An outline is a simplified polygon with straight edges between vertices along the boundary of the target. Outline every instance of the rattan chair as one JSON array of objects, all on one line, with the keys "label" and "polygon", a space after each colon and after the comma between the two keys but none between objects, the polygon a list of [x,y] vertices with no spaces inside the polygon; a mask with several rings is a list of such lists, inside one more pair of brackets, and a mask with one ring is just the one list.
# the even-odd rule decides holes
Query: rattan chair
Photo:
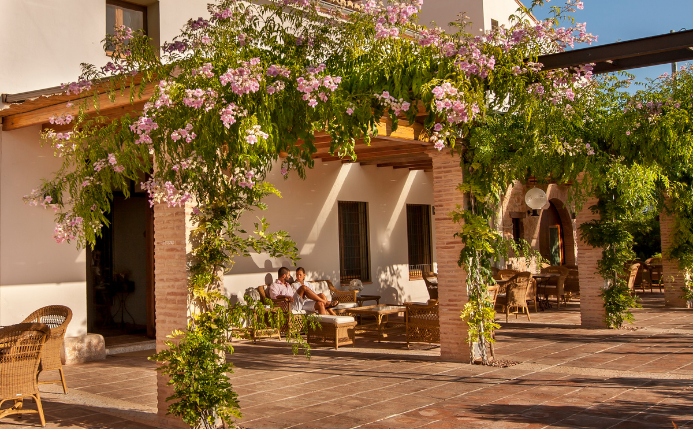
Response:
[{"label": "rattan chair", "polygon": [[565,265],[566,268],[568,268],[568,275],[565,280],[564,287],[565,301],[569,302],[571,298],[575,297],[579,298],[580,294],[580,290],[579,273],[577,265]]},{"label": "rattan chair", "polygon": [[519,273],[519,271],[511,269],[505,269],[501,270],[498,270],[496,274],[494,274],[493,278],[497,280],[506,280],[513,277],[514,276]]},{"label": "rattan chair", "polygon": [[409,348],[411,342],[440,343],[439,305],[437,300],[430,300],[426,305],[411,303],[405,303],[406,310],[405,315],[406,336],[407,346]]},{"label": "rattan chair", "polygon": [[330,280],[324,279],[326,280],[318,280],[313,283],[322,282],[326,282],[331,295],[331,299],[339,301],[339,303],[357,303],[358,291],[355,290],[343,291],[338,290],[335,288]]},{"label": "rattan chair", "polygon": [[[531,283],[532,278],[530,272],[524,272],[514,275],[505,285],[506,294],[499,294],[496,303],[503,306],[503,311],[506,315],[506,322],[508,322],[510,310],[511,308],[522,309],[524,314],[525,311],[530,322],[531,320],[526,300]],[[515,312],[517,318],[518,311]]]},{"label": "rattan chair", "polygon": [[[39,323],[22,323],[0,329],[0,408],[5,401],[14,401],[14,405],[10,408],[0,409],[0,414],[0,418],[13,414],[38,413],[42,426],[46,426],[38,386],[37,373],[47,339],[51,336],[51,330],[47,325]],[[35,399],[37,410],[23,409],[23,400],[26,396]]]},{"label": "rattan chair", "polygon": [[627,281],[628,288],[631,294],[635,294],[635,284],[638,272],[640,268],[640,263],[636,263],[626,267],[626,275],[624,277]]},{"label": "rattan chair", "polygon": [[[649,285],[651,293],[654,286],[658,286],[661,293],[662,289],[662,275],[663,267],[661,263],[661,258],[651,258],[647,260],[651,263],[649,263],[646,261],[644,265],[643,274],[643,280],[642,285],[643,293],[645,285]],[[659,263],[652,263],[653,261]]]},{"label": "rattan chair", "polygon": [[542,269],[542,273],[553,273],[561,275],[555,278],[549,279],[546,285],[541,287],[547,300],[549,296],[556,296],[557,302],[557,306],[560,310],[560,303],[561,299],[566,303],[564,287],[565,281],[569,274],[569,269],[564,266],[550,266]]},{"label": "rattan chair", "polygon": [[430,271],[422,271],[422,277],[425,283],[427,290],[429,294],[429,298],[437,301],[439,296],[438,291],[438,278],[437,273]]},{"label": "rattan chair", "polygon": [[50,337],[46,342],[42,354],[39,372],[51,371],[55,370],[59,371],[60,379],[52,380],[40,381],[39,384],[54,384],[61,383],[65,395],[68,391],[62,367],[62,360],[61,356],[66,329],[72,318],[72,313],[71,309],[65,306],[57,305],[52,305],[41,308],[35,311],[22,321],[25,323],[42,323],[46,325],[50,328]]}]

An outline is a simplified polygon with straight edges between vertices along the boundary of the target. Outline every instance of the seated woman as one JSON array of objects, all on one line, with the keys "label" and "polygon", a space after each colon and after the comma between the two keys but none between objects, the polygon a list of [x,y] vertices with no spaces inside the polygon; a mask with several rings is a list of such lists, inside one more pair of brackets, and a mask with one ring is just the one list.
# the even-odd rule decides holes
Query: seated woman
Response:
[{"label": "seated woman", "polygon": [[317,294],[311,289],[310,289],[305,280],[306,276],[304,267],[298,267],[296,271],[296,280],[292,285],[296,294],[302,301],[303,309],[307,311],[314,311],[322,315],[336,315],[334,311],[330,309],[338,305],[338,301],[328,301],[326,297],[323,293]]}]

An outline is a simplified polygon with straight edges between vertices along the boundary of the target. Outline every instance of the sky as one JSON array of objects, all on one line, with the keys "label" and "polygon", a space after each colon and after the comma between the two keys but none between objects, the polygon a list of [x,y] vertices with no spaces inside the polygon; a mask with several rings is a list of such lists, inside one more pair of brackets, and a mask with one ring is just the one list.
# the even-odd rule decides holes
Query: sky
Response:
[{"label": "sky", "polygon": [[[592,46],[653,36],[667,33],[671,30],[693,29],[693,0],[582,0],[585,8],[572,13],[577,22],[587,22],[587,31],[598,36],[598,42]],[[671,73],[671,64],[629,70],[628,72],[636,76],[635,82],[645,82],[647,78],[655,78],[664,73]],[[537,18],[542,19],[549,17],[549,7],[566,4],[564,0],[552,0],[540,9],[535,9],[534,13]],[[634,90],[640,89],[635,85],[630,88]],[[586,47],[590,45],[580,45],[575,48]],[[527,0],[523,2],[527,5],[531,2]]]}]

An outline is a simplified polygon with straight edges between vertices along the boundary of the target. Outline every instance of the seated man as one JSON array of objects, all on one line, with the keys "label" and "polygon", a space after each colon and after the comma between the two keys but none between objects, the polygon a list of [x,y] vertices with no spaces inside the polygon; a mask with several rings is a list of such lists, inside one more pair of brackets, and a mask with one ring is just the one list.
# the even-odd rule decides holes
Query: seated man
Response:
[{"label": "seated man", "polygon": [[270,299],[285,298],[292,303],[291,310],[298,310],[315,311],[322,315],[330,314],[326,309],[338,305],[333,302],[329,302],[325,298],[318,295],[306,286],[299,286],[296,291],[287,281],[290,277],[288,268],[283,267],[278,270],[278,278],[270,287]]}]

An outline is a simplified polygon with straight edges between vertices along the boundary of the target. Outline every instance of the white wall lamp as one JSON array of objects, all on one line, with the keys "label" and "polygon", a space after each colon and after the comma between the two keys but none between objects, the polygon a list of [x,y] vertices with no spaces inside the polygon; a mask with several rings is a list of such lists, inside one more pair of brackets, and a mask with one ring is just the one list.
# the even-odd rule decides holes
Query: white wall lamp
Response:
[{"label": "white wall lamp", "polygon": [[532,211],[527,213],[531,213],[531,216],[535,217],[539,216],[539,211],[545,206],[548,201],[547,195],[542,189],[535,187],[527,192],[525,196],[525,201],[528,207],[532,209]]}]

